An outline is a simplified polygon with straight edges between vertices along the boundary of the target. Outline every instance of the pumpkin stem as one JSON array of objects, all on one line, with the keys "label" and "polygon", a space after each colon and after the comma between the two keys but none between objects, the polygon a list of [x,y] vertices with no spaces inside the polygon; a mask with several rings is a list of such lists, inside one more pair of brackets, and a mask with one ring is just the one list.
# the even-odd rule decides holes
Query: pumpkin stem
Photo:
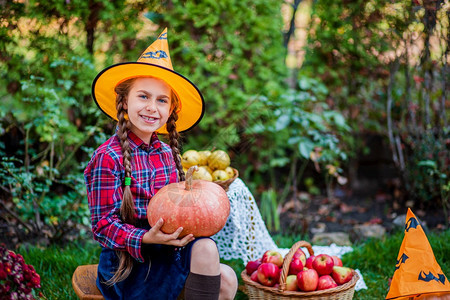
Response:
[{"label": "pumpkin stem", "polygon": [[186,174],[185,185],[185,189],[188,190],[192,190],[192,181],[193,173],[197,171],[198,171],[198,166],[196,165],[189,168]]}]

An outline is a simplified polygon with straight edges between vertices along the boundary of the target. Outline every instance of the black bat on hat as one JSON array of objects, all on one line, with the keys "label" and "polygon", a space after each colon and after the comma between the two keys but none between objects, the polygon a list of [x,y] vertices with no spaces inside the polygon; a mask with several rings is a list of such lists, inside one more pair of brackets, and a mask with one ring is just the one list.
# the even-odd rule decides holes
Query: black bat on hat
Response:
[{"label": "black bat on hat", "polygon": [[405,227],[405,231],[407,232],[412,228],[416,229],[418,225],[419,226],[420,225],[416,218],[412,217],[406,222]]},{"label": "black bat on hat", "polygon": [[398,258],[396,265],[395,270],[399,269],[401,264],[407,262],[405,261],[409,258],[404,252],[400,258],[399,260]]},{"label": "black bat on hat", "polygon": [[[418,280],[423,280],[421,281],[429,282],[433,280],[435,280],[443,284],[445,284],[445,281],[446,279],[444,274],[438,274],[437,273],[438,277],[431,273],[431,271],[427,274],[423,271],[422,270],[419,274]],[[423,276],[424,275],[426,276]]]}]

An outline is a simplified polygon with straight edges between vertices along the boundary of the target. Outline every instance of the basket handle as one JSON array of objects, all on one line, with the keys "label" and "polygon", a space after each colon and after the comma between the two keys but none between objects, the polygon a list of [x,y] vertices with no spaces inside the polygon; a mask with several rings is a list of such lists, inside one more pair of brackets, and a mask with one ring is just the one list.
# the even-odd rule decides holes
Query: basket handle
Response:
[{"label": "basket handle", "polygon": [[285,256],[280,277],[280,281],[279,290],[283,292],[286,288],[286,279],[288,275],[290,264],[294,254],[301,247],[306,247],[311,257],[314,253],[311,244],[305,241],[297,241],[291,248],[289,252]]}]

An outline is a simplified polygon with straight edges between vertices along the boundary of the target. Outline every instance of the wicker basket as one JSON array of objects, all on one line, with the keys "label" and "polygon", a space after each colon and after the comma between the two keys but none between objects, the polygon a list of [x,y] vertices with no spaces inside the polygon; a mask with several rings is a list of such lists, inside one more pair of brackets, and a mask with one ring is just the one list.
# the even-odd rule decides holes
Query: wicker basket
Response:
[{"label": "wicker basket", "polygon": [[241,276],[245,284],[245,291],[249,298],[250,299],[266,299],[270,300],[275,299],[298,299],[321,300],[349,300],[353,298],[354,288],[359,278],[358,274],[354,270],[351,281],[331,289],[309,292],[285,291],[286,285],[286,280],[288,273],[290,263],[295,252],[301,247],[306,247],[308,250],[310,255],[314,255],[313,249],[309,243],[304,241],[299,241],[293,245],[288,253],[285,257],[281,272],[279,288],[264,286],[251,280],[244,269]]},{"label": "wicker basket", "polygon": [[235,175],[231,178],[223,181],[212,181],[215,183],[219,185],[227,192],[230,185],[239,175],[239,173],[237,169],[233,168],[232,167],[234,174]]}]

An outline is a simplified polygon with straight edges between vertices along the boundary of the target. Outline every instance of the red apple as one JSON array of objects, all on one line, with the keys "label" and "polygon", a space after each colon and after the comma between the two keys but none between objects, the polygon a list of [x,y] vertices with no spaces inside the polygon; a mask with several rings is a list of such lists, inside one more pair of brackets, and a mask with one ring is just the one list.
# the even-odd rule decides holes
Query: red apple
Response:
[{"label": "red apple", "polygon": [[297,258],[293,258],[290,264],[289,269],[288,275],[297,275],[298,272],[302,271],[304,266],[300,258],[298,256]]},{"label": "red apple", "polygon": [[334,266],[332,271],[331,275],[335,281],[338,285],[341,285],[351,280],[353,276],[352,269],[348,268],[349,267]]},{"label": "red apple", "polygon": [[257,274],[257,270],[256,270],[251,274],[250,279],[255,282],[259,282],[258,279]]},{"label": "red apple", "polygon": [[262,259],[262,263],[273,263],[279,267],[282,267],[283,262],[283,258],[281,254],[275,250],[268,250],[263,254]]},{"label": "red apple", "polygon": [[259,258],[258,260],[250,261],[247,264],[245,268],[247,273],[247,275],[249,275],[253,274],[254,270],[255,272],[261,264],[261,260]]},{"label": "red apple", "polygon": [[338,256],[331,256],[333,260],[334,264],[334,266],[341,266],[342,268],[343,264],[341,260]]},{"label": "red apple", "polygon": [[297,280],[298,286],[300,290],[308,292],[309,291],[313,291],[317,289],[318,282],[319,276],[316,270],[312,269],[307,269],[309,270],[304,270],[298,273],[297,276]]},{"label": "red apple", "polygon": [[278,282],[280,274],[280,270],[278,266],[273,263],[262,263],[258,268],[257,273],[257,277],[259,282],[264,285],[267,286],[273,286]]},{"label": "red apple", "polygon": [[324,276],[320,276],[318,282],[317,290],[323,290],[333,288],[338,286],[336,282],[334,280],[330,275],[322,275]]},{"label": "red apple", "polygon": [[301,248],[297,249],[293,256],[293,259],[300,258],[304,267],[306,264],[306,256],[304,252],[303,252]]},{"label": "red apple", "polygon": [[334,264],[333,260],[330,255],[324,254],[320,254],[315,257],[315,258],[312,264],[313,268],[317,271],[319,275],[327,275],[331,274]]},{"label": "red apple", "polygon": [[310,269],[314,268],[312,267],[312,263],[316,256],[312,255],[307,258],[305,266],[309,269]]},{"label": "red apple", "polygon": [[296,291],[298,290],[297,277],[296,275],[288,275],[286,278],[286,290],[289,291]]}]

